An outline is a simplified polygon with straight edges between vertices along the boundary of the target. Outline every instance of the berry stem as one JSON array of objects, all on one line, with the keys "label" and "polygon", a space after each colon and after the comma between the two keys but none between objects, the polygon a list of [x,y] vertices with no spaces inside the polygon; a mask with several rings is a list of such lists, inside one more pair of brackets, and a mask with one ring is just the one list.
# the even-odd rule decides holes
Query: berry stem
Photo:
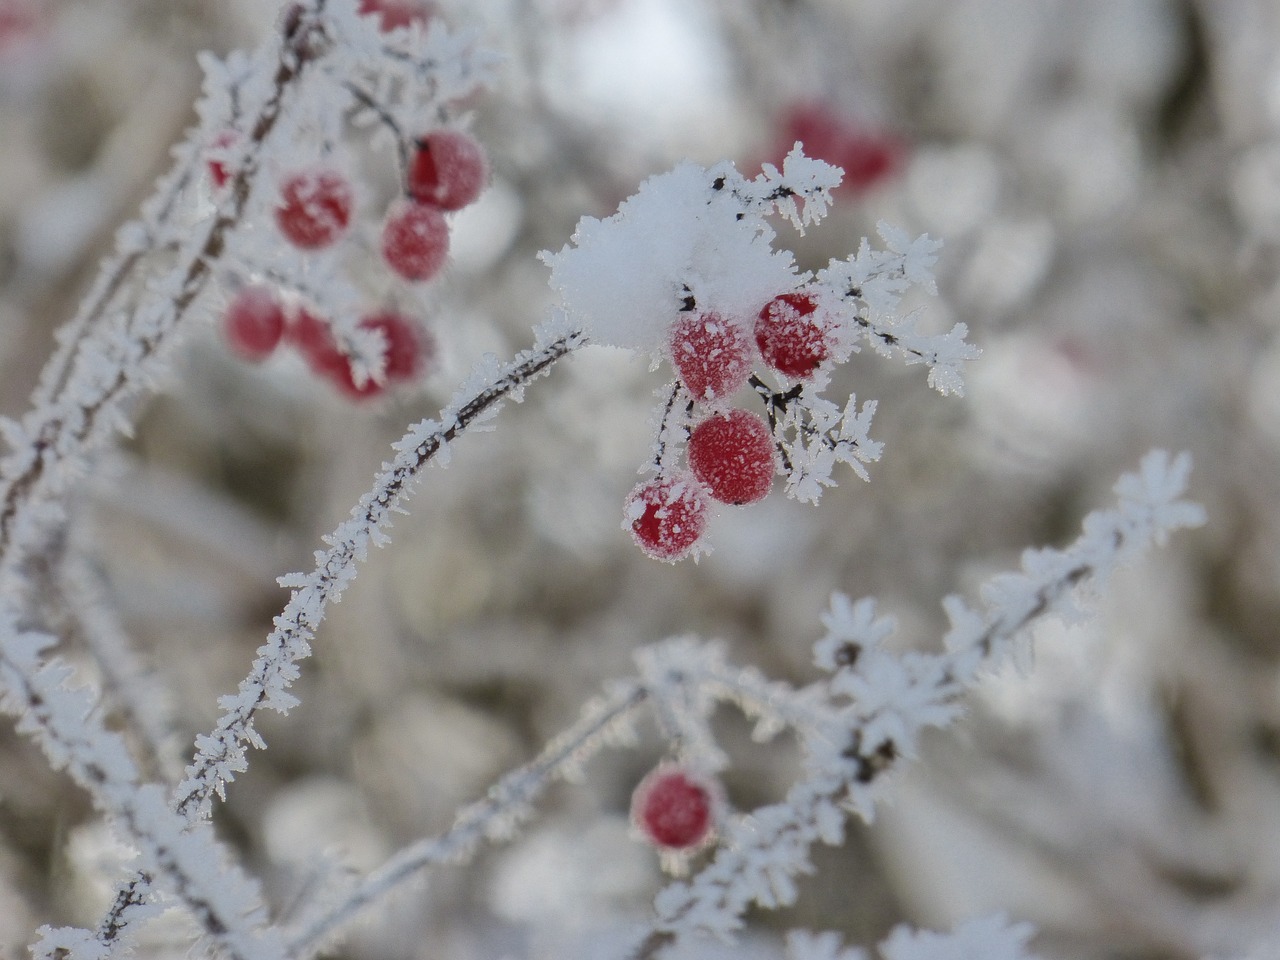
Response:
[{"label": "berry stem", "polygon": [[766,415],[784,471],[790,473],[793,467],[784,445],[777,437],[780,428],[779,411],[785,413],[791,402],[799,399],[803,393],[803,384],[797,384],[785,393],[777,393],[756,374],[752,374],[748,381],[753,389],[765,403]]},{"label": "berry stem", "polygon": [[394,133],[397,147],[397,156],[401,182],[406,176],[410,165],[409,141],[401,125],[389,111],[372,95],[351,81],[343,81],[342,86],[353,98],[373,112],[383,124]]},{"label": "berry stem", "polygon": [[671,428],[671,419],[678,401],[682,394],[687,398],[684,410],[684,416],[680,428],[686,441],[690,431],[689,423],[694,407],[694,402],[682,382],[677,379],[672,385],[672,390],[665,404],[663,413],[658,426],[655,447],[654,465],[660,475],[664,472],[666,456],[671,444],[669,437]]}]

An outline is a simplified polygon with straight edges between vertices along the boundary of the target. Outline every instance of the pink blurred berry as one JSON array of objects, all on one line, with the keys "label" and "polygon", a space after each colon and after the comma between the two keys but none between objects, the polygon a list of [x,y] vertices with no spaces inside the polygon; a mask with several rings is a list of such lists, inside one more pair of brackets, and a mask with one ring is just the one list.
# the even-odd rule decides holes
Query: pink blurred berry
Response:
[{"label": "pink blurred berry", "polygon": [[389,267],[402,278],[414,282],[426,281],[435,276],[445,264],[449,248],[449,229],[441,211],[434,206],[403,198],[392,205],[384,225],[382,239],[382,254]]},{"label": "pink blurred berry", "polygon": [[245,359],[257,362],[265,359],[278,347],[285,330],[285,310],[274,290],[264,286],[250,286],[239,291],[228,306],[223,318],[224,334],[233,351]]},{"label": "pink blurred berry", "polygon": [[659,848],[676,851],[687,851],[703,845],[711,837],[715,824],[716,790],[706,779],[680,766],[664,764],[654,770],[637,786],[632,799],[632,820],[647,840]]},{"label": "pink blurred berry", "polygon": [[712,497],[724,503],[741,505],[761,500],[769,493],[776,468],[774,441],[769,427],[763,418],[746,410],[736,409],[724,414],[714,414],[697,424],[691,432],[688,445],[689,465],[696,478],[707,487]]},{"label": "pink blurred berry", "polygon": [[435,353],[435,340],[412,319],[390,309],[365,316],[358,325],[366,329],[378,329],[383,335],[385,345],[383,382],[379,383],[370,378],[357,385],[350,360],[341,350],[328,323],[303,308],[298,313],[289,329],[290,339],[313,370],[351,399],[368,399],[382,394],[389,385],[413,380],[420,376]]},{"label": "pink blurred berry", "polygon": [[436,130],[417,141],[407,177],[407,190],[412,197],[420,202],[432,204],[446,211],[455,211],[473,202],[483,190],[488,178],[488,166],[484,151],[480,144],[467,134],[456,130]]},{"label": "pink blurred berry", "polygon": [[379,19],[379,29],[385,33],[414,24],[426,24],[436,14],[434,4],[421,0],[360,0],[358,12],[364,15],[377,15]]},{"label": "pink blurred berry", "polygon": [[708,517],[709,501],[706,491],[690,473],[682,473],[671,476],[656,477],[638,484],[627,497],[624,508],[624,528],[629,529],[636,542],[646,554],[656,559],[673,562],[691,554],[704,533]]},{"label": "pink blurred berry", "polygon": [[743,326],[712,312],[683,312],[671,329],[669,345],[674,366],[681,379],[696,400],[714,400],[731,394],[744,384],[751,373],[753,352],[749,337]]},{"label": "pink blurred berry", "polygon": [[778,295],[761,309],[754,327],[755,340],[762,357],[769,366],[788,377],[803,379],[810,377],[831,352],[832,331],[820,316],[815,316],[819,304],[817,299],[809,294],[795,292]]},{"label": "pink blurred berry", "polygon": [[862,193],[901,171],[906,157],[906,144],[898,137],[885,131],[857,124],[832,105],[824,102],[802,102],[789,106],[779,121],[778,154],[785,155],[797,140],[803,143],[806,155],[842,167],[845,175],[839,190],[851,193]]},{"label": "pink blurred berry", "polygon": [[354,191],[346,177],[334,170],[322,169],[297,172],[290,175],[281,183],[280,198],[275,209],[275,218],[278,228],[289,242],[300,249],[313,250],[329,246],[336,242],[349,226],[354,205]]}]

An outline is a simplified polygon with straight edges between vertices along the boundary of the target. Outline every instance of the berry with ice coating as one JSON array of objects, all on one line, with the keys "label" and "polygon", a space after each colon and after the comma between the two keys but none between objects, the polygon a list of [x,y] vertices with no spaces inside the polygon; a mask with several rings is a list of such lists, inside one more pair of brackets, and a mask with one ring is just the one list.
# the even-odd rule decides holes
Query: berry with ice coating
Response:
[{"label": "berry with ice coating", "polygon": [[354,192],[347,178],[337,171],[324,169],[294,172],[281,183],[280,197],[275,209],[275,220],[280,231],[289,242],[300,249],[311,250],[327,247],[336,242],[349,226],[354,205]]},{"label": "berry with ice coating", "polygon": [[435,341],[411,318],[392,310],[384,310],[361,319],[359,326],[365,329],[378,329],[385,339],[384,367],[385,380],[389,383],[405,382],[418,378],[435,353]]},{"label": "berry with ice coating", "polygon": [[646,554],[656,559],[673,562],[691,554],[705,531],[709,508],[709,499],[705,489],[689,472],[656,477],[638,484],[627,497],[624,509],[624,528],[630,530],[636,542]]},{"label": "berry with ice coating", "polygon": [[457,130],[436,130],[417,141],[407,176],[407,190],[412,197],[422,203],[428,203],[447,211],[455,211],[473,202],[483,190],[488,178],[488,166],[484,151],[480,144],[467,134]]},{"label": "berry with ice coating", "polygon": [[759,501],[769,493],[776,467],[774,442],[769,426],[763,418],[746,410],[734,409],[725,414],[714,414],[697,424],[691,432],[688,445],[689,464],[696,478],[708,488],[712,497],[721,502],[740,505]]},{"label": "berry with ice coating", "polygon": [[244,359],[257,362],[265,359],[277,348],[285,329],[285,311],[275,292],[268,287],[254,285],[240,290],[230,303],[223,317],[224,334],[232,350]]},{"label": "berry with ice coating", "polygon": [[674,851],[687,851],[702,845],[710,838],[714,827],[715,805],[714,787],[702,777],[678,765],[665,764],[652,771],[637,787],[632,798],[632,820],[645,838],[657,847]]},{"label": "berry with ice coating", "polygon": [[389,267],[401,277],[412,282],[421,282],[433,278],[445,264],[449,248],[449,233],[448,226],[441,211],[434,206],[402,198],[393,205],[384,224],[382,239],[382,254]]},{"label": "berry with ice coating", "polygon": [[777,296],[762,308],[757,318],[754,329],[756,343],[762,357],[769,366],[786,376],[798,379],[810,378],[818,367],[831,353],[832,332],[818,312],[818,300],[813,296],[805,293],[793,292]]},{"label": "berry with ice coating", "polygon": [[748,335],[742,325],[731,321],[714,312],[684,312],[671,329],[669,345],[674,366],[691,395],[698,400],[714,400],[731,394],[745,383],[751,372],[753,353]]}]

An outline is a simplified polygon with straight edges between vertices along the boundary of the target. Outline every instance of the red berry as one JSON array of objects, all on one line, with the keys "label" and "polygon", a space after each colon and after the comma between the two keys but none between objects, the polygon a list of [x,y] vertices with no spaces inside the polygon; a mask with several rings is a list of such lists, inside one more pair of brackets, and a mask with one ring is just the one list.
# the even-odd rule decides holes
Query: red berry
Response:
[{"label": "red berry", "polygon": [[281,195],[275,209],[276,223],[287,240],[295,246],[307,250],[318,249],[334,244],[349,226],[354,205],[354,193],[350,183],[342,174],[332,170],[311,170],[291,174],[281,185]]},{"label": "red berry", "polygon": [[715,796],[713,787],[701,777],[679,766],[663,765],[654,770],[637,786],[632,799],[632,820],[648,840],[656,846],[672,850],[688,850],[700,846],[710,838],[714,825]]},{"label": "red berry", "polygon": [[845,171],[841,189],[853,193],[865,191],[897,172],[903,165],[906,152],[905,144],[892,134],[858,125],[827,104],[819,102],[794,104],[781,119],[780,152],[787,153],[795,141],[802,141],[807,155],[841,167]]},{"label": "red berry", "polygon": [[378,15],[380,19],[379,27],[382,32],[386,33],[395,29],[407,27],[415,23],[426,24],[435,13],[434,5],[424,0],[361,0],[358,12],[365,15]]},{"label": "red berry", "polygon": [[427,281],[438,273],[447,259],[449,244],[448,226],[441,211],[434,206],[405,199],[394,203],[384,225],[382,240],[382,253],[387,263],[395,273],[409,281]]},{"label": "red berry", "polygon": [[228,183],[234,172],[230,166],[228,156],[232,147],[236,146],[240,140],[239,135],[235,130],[225,129],[215,135],[210,142],[210,156],[206,162],[209,175],[214,187],[220,189]]},{"label": "red berry", "polygon": [[386,380],[390,383],[409,381],[418,377],[435,352],[434,340],[411,319],[390,309],[365,317],[359,324],[360,328],[381,330],[386,342],[384,370]]},{"label": "red berry", "polygon": [[282,338],[285,327],[285,315],[283,306],[272,289],[262,286],[250,286],[239,291],[229,305],[224,316],[224,333],[232,349],[243,358],[253,361],[261,361],[273,352]]},{"label": "red berry", "polygon": [[716,399],[731,394],[745,383],[751,372],[752,352],[747,334],[740,324],[726,320],[717,313],[681,313],[671,331],[670,348],[676,370],[692,396],[698,400]]},{"label": "red berry", "polygon": [[434,353],[435,345],[431,337],[410,318],[390,310],[369,315],[360,321],[360,328],[381,330],[385,341],[384,378],[382,384],[370,378],[357,386],[349,358],[341,350],[330,327],[326,322],[302,308],[289,329],[290,338],[313,370],[332,383],[345,394],[355,399],[367,399],[381,394],[389,384],[411,380],[419,376]]},{"label": "red berry", "polygon": [[488,166],[483,148],[470,136],[458,130],[437,130],[417,141],[407,177],[407,190],[412,197],[420,202],[432,204],[446,211],[455,211],[473,202],[483,190],[488,178]]},{"label": "red berry", "polygon": [[831,348],[831,330],[816,313],[818,300],[807,293],[786,293],[774,298],[761,309],[754,328],[756,342],[762,357],[768,365],[786,376],[801,379],[810,377],[821,363],[829,356]]},{"label": "red berry", "polygon": [[656,559],[673,562],[691,554],[705,530],[709,504],[706,491],[691,474],[684,473],[671,476],[657,477],[638,484],[627,497],[624,509],[624,528],[630,529],[635,540],[644,552]]},{"label": "red berry", "polygon": [[40,4],[32,0],[0,0],[0,54],[4,54],[30,43],[36,36],[43,24],[45,18]]},{"label": "red berry", "polygon": [[722,502],[733,504],[748,504],[762,499],[769,493],[776,467],[774,442],[768,425],[763,418],[746,410],[736,409],[724,415],[714,414],[696,425],[690,435],[688,447],[689,464],[695,477],[709,489],[711,496]]},{"label": "red berry", "polygon": [[289,339],[295,346],[311,368],[317,372],[324,374],[347,362],[346,358],[339,347],[328,323],[302,306],[297,312],[287,330]]}]

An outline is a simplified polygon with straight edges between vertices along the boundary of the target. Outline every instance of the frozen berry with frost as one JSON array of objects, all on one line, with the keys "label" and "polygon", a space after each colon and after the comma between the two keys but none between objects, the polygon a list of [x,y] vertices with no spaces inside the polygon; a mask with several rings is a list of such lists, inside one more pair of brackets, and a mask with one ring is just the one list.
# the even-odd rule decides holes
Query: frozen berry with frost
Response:
[{"label": "frozen berry with frost", "polygon": [[268,287],[255,285],[241,289],[229,304],[223,318],[223,331],[232,350],[245,359],[257,362],[266,359],[280,343],[286,326],[284,308],[275,291]]},{"label": "frozen berry with frost", "polygon": [[389,267],[402,278],[415,282],[426,281],[435,276],[445,264],[449,248],[449,228],[440,210],[434,206],[402,198],[394,203],[388,213],[382,236],[382,254]]},{"label": "frozen berry with frost", "polygon": [[433,4],[420,0],[361,0],[358,11],[362,15],[378,15],[380,30],[385,33],[395,29],[407,27],[413,24],[426,24],[436,12]]},{"label": "frozen berry with frost", "polygon": [[742,325],[713,312],[684,312],[671,328],[669,345],[674,366],[691,395],[698,400],[714,400],[731,394],[744,384],[751,373],[753,352],[747,332]]},{"label": "frozen berry with frost", "polygon": [[646,776],[634,791],[631,812],[633,823],[650,843],[668,851],[688,851],[703,845],[710,839],[715,828],[717,791],[712,782],[684,767],[673,764],[663,764]]},{"label": "frozen berry with frost", "polygon": [[706,490],[691,474],[682,472],[673,475],[659,476],[638,484],[627,497],[624,508],[624,529],[629,529],[636,542],[646,554],[656,559],[673,562],[693,553],[705,530],[710,505]]},{"label": "frozen berry with frost", "polygon": [[723,414],[714,414],[698,423],[691,432],[688,444],[689,465],[696,478],[708,488],[712,497],[721,502],[740,505],[759,501],[769,493],[776,468],[774,441],[769,427],[763,418],[746,410],[735,409]]},{"label": "frozen berry with frost", "polygon": [[350,224],[354,205],[354,192],[348,178],[331,168],[293,172],[281,182],[280,197],[275,208],[275,220],[280,231],[289,242],[300,249],[313,250],[330,246],[342,236]]},{"label": "frozen berry with frost", "polygon": [[480,144],[467,134],[457,130],[437,130],[416,141],[408,173],[406,186],[409,194],[418,201],[431,204],[447,211],[455,211],[473,202],[483,190],[488,178],[488,166],[484,151]]},{"label": "frozen berry with frost", "polygon": [[380,330],[385,342],[384,365],[384,376],[388,383],[406,382],[419,377],[435,354],[435,341],[411,318],[392,310],[386,310],[364,317],[359,324],[360,328]]},{"label": "frozen berry with frost", "polygon": [[777,296],[762,308],[756,320],[754,330],[756,344],[763,359],[771,367],[786,376],[798,379],[808,378],[831,353],[833,334],[829,323],[820,311],[817,298],[807,293],[793,292]]}]

